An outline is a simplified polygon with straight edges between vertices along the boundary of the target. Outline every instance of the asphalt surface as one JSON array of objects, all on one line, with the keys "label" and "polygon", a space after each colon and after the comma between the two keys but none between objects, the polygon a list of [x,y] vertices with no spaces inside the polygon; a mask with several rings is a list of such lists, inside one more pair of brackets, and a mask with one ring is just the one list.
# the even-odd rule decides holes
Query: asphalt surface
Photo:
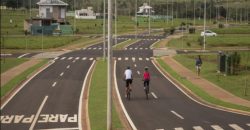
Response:
[{"label": "asphalt surface", "polygon": [[[176,86],[164,77],[155,67],[151,61],[145,60],[152,56],[151,50],[138,50],[134,51],[126,50],[123,55],[126,56],[118,60],[117,58],[116,73],[117,81],[120,94],[125,107],[129,115],[137,129],[142,130],[148,130],[163,129],[168,130],[172,129],[179,130],[186,129],[184,130],[189,130],[193,129],[198,130],[213,130],[211,129],[220,130],[250,130],[250,116],[246,116],[238,114],[223,111],[207,107],[200,104],[192,100],[187,96],[180,91]],[[132,97],[130,101],[125,98],[125,83],[123,79],[124,70],[125,70],[127,66],[131,66],[133,73],[133,84]],[[146,98],[143,87],[142,77],[144,66],[148,66],[151,74],[150,89],[150,99],[146,101]],[[138,47],[147,48],[156,41],[146,40],[143,42],[139,42],[135,44],[128,47],[134,48]]]},{"label": "asphalt surface", "polygon": [[[114,51],[114,56],[117,62],[116,68],[117,81],[122,100],[127,111],[137,129],[142,130],[167,129],[186,130],[194,129],[199,130],[205,129],[206,130],[222,128],[226,130],[246,130],[250,129],[250,117],[214,109],[206,107],[195,102],[182,93],[179,89],[168,80],[155,68],[150,59],[154,55],[150,46],[159,40],[160,36],[146,36],[142,35],[143,40],[139,41],[132,45],[128,46],[126,50],[118,51]],[[40,73],[21,89],[5,106],[1,108],[1,130],[52,129],[60,130],[61,129],[79,129],[79,108],[80,96],[83,86],[83,82],[90,67],[93,62],[97,57],[101,57],[103,53],[102,49],[103,47],[102,42],[95,45],[68,53],[55,58],[55,63]],[[129,102],[124,96],[125,84],[122,78],[124,71],[127,66],[131,66],[134,76],[133,85],[132,98]],[[142,85],[143,85],[142,79],[143,67],[148,66],[151,74],[150,91],[150,99],[146,100]],[[133,38],[133,35],[127,35],[129,36],[119,37],[120,42]]]}]

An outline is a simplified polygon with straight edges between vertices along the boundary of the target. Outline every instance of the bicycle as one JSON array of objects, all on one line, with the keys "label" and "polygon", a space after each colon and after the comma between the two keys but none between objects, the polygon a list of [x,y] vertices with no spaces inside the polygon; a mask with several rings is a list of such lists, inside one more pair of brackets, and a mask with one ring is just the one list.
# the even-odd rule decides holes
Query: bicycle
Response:
[{"label": "bicycle", "polygon": [[126,95],[127,93],[126,97],[129,101],[130,100],[131,94],[131,90],[130,83],[126,90]]},{"label": "bicycle", "polygon": [[[147,83],[143,83],[145,84],[144,89],[146,96],[147,101],[149,98],[149,84]],[[144,82],[145,82],[145,81],[144,80]]]}]

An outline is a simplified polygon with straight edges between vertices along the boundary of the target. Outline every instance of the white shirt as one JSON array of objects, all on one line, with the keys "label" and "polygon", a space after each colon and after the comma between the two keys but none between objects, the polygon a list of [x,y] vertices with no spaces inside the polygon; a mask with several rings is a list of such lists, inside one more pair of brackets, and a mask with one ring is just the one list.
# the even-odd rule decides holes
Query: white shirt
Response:
[{"label": "white shirt", "polygon": [[132,79],[132,71],[130,69],[126,69],[124,73],[125,77],[125,79]]}]

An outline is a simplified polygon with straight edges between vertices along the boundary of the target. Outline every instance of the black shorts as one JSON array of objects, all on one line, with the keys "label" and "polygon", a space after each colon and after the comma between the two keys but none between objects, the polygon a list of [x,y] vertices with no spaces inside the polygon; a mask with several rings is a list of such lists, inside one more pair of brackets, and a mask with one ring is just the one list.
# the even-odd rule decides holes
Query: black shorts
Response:
[{"label": "black shorts", "polygon": [[132,79],[126,79],[126,87],[128,87],[131,83],[132,85]]},{"label": "black shorts", "polygon": [[150,80],[144,80],[144,87],[146,86],[150,86],[149,85]]}]

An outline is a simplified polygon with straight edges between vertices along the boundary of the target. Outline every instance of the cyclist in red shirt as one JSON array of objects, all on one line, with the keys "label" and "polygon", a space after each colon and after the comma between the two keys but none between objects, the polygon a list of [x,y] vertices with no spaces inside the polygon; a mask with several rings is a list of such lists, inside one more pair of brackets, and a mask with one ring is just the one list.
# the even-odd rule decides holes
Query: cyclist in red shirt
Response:
[{"label": "cyclist in red shirt", "polygon": [[150,77],[150,73],[148,71],[148,67],[145,67],[144,70],[145,70],[143,76],[144,86],[144,90],[145,90],[147,85],[148,88],[148,93],[149,91],[149,87]]}]

